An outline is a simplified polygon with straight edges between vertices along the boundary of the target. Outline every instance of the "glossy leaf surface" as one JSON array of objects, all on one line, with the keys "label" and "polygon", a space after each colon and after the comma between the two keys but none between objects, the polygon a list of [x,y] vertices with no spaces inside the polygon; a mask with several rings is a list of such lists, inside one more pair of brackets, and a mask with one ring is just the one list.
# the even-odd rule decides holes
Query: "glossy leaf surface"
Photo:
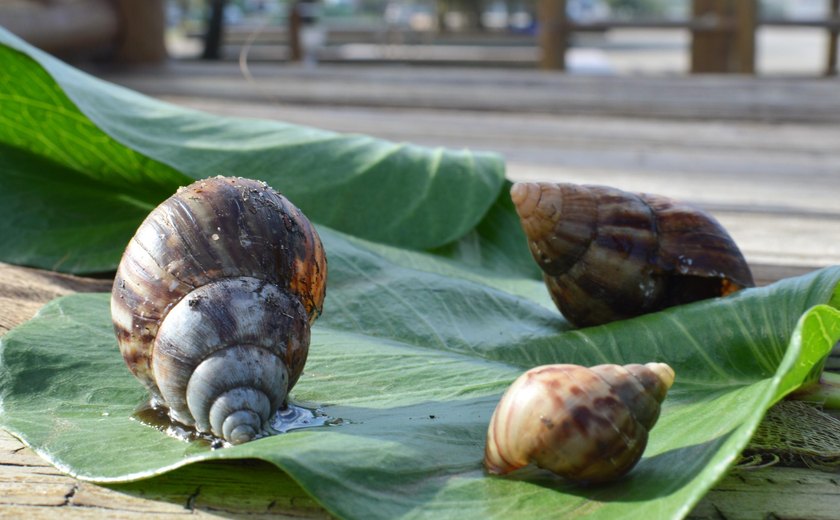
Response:
[{"label": "glossy leaf surface", "polygon": [[[1,423],[58,466],[86,480],[113,482],[147,478],[191,462],[220,458],[260,458],[286,471],[329,511],[347,518],[439,517],[492,518],[558,515],[571,518],[680,517],[720,478],[750,438],[766,408],[816,372],[840,334],[840,314],[833,307],[840,269],[832,269],[721,299],[690,305],[603,327],[574,331],[552,310],[537,281],[502,279],[434,256],[375,245],[323,229],[321,234],[330,253],[331,283],[323,318],[315,324],[308,366],[292,396],[299,402],[313,403],[343,424],[296,431],[223,450],[177,440],[130,418],[145,396],[139,384],[128,374],[117,351],[108,316],[108,295],[76,295],[52,302],[34,320],[9,333],[0,343],[2,402]],[[509,478],[485,477],[480,464],[489,416],[505,387],[526,368],[545,363],[623,363],[664,360],[676,368],[677,378],[642,461],[626,479],[605,487],[579,488],[530,468]]]},{"label": "glossy leaf surface", "polygon": [[[393,143],[360,135],[346,135],[275,121],[219,117],[161,102],[90,76],[32,47],[0,28],[0,173],[0,185],[15,188],[0,190],[0,260],[77,273],[114,270],[126,243],[145,215],[177,189],[193,180],[223,174],[265,180],[304,210],[312,221],[371,240],[416,249],[435,248],[451,242],[473,230],[499,195],[504,178],[504,165],[497,155]],[[119,201],[115,219],[110,201]],[[88,246],[92,236],[96,236],[95,250]],[[104,193],[105,204],[96,203]]]}]

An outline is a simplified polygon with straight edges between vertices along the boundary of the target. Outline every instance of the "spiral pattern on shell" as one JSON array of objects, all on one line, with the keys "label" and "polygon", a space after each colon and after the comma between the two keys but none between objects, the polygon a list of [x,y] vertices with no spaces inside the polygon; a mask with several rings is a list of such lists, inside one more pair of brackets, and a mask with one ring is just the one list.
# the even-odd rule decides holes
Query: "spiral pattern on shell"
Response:
[{"label": "spiral pattern on shell", "polygon": [[111,313],[120,348],[128,368],[149,389],[154,399],[166,405],[172,419],[237,444],[250,440],[264,432],[268,419],[283,403],[302,372],[308,351],[311,324],[321,312],[325,293],[326,259],[318,233],[300,210],[266,184],[248,179],[218,177],[195,182],[166,200],[150,213],[129,243],[118,268],[111,299]]},{"label": "spiral pattern on shell", "polygon": [[540,183],[516,183],[510,191],[532,254],[544,274],[544,278],[554,302],[569,321],[578,326],[596,325],[660,310],[668,307],[725,295],[754,285],[749,267],[734,241],[714,218],[697,208],[656,195],[630,193],[604,186]]},{"label": "spiral pattern on shell", "polygon": [[565,364],[540,366],[525,372],[508,388],[495,409],[488,428],[484,464],[491,474],[505,474],[532,463],[575,482],[596,483],[614,480],[629,472],[641,457],[647,444],[648,434],[660,415],[660,406],[675,378],[674,372],[666,363],[620,365],[605,364],[590,368]]}]

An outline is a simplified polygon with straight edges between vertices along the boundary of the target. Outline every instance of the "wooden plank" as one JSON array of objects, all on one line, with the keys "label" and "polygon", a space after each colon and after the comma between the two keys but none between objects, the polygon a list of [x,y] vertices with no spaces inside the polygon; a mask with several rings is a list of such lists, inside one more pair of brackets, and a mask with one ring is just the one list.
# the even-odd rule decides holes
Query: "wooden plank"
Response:
[{"label": "wooden plank", "polygon": [[253,460],[249,461],[220,461],[184,467],[157,478],[153,490],[146,482],[141,482],[111,486],[114,490],[151,500],[170,500],[174,497],[180,497],[180,502],[194,509],[231,514],[265,515],[273,517],[300,516],[311,518],[327,518],[327,513],[286,474],[267,462]]},{"label": "wooden plank", "polygon": [[25,505],[11,505],[0,508],[0,518],[6,519],[51,520],[58,518],[67,518],[79,520],[94,519],[123,520],[165,520],[169,518],[179,518],[183,515],[190,515],[189,518],[220,518],[216,515],[185,510],[179,515],[169,512],[162,514],[157,513],[109,510],[105,511],[95,508],[87,508],[67,506],[56,506],[44,507]]},{"label": "wooden plank", "polygon": [[539,32],[538,39],[541,52],[540,57],[540,69],[562,71],[566,68],[566,56],[569,34],[565,0],[539,0],[537,6],[537,15],[539,22]]},{"label": "wooden plank", "polygon": [[[218,114],[273,119],[342,132],[360,132],[395,140],[408,140],[439,146],[454,140],[455,145],[495,149],[507,142],[512,144],[500,149],[507,156],[522,147],[523,153],[511,156],[519,162],[530,159],[530,163],[565,166],[560,160],[574,148],[581,148],[587,157],[580,166],[599,166],[605,163],[602,154],[610,149],[653,152],[668,154],[693,152],[693,156],[668,161],[674,171],[692,169],[704,153],[717,170],[731,164],[729,171],[735,173],[762,155],[777,153],[756,170],[793,176],[801,180],[802,175],[833,176],[838,167],[832,148],[840,139],[840,127],[796,123],[778,124],[761,121],[669,120],[604,116],[594,117],[527,113],[517,114],[502,110],[494,113],[473,111],[421,110],[406,108],[341,107],[330,104],[318,106],[242,101],[214,97],[165,95],[163,99],[182,105]],[[622,156],[616,166],[634,171],[656,159],[656,154],[628,162],[629,156]],[[776,170],[770,167],[778,162],[786,163]],[[563,153],[552,153],[559,146]],[[748,158],[732,154],[751,154]],[[722,156],[720,161],[713,160],[716,155]],[[241,90],[248,86],[243,80]]]},{"label": "wooden plank", "polygon": [[597,77],[547,74],[537,71],[507,71],[488,69],[399,68],[322,66],[310,69],[261,64],[250,64],[251,81],[246,80],[236,63],[215,63],[170,63],[166,68],[144,68],[118,72],[98,71],[104,78],[153,95],[213,98],[264,103],[279,102],[294,104],[424,109],[469,110],[538,114],[656,118],[696,120],[740,120],[774,122],[840,123],[840,89],[834,81],[798,79],[708,76],[655,78],[647,77]]},{"label": "wooden plank", "polygon": [[836,476],[831,473],[822,473],[800,468],[770,468],[761,470],[740,470],[732,472],[712,490],[687,518],[695,520],[704,519],[728,520],[781,519],[834,520],[838,519],[838,507],[840,507],[840,487]]},{"label": "wooden plank", "polygon": [[40,482],[36,482],[26,479],[21,479],[21,482],[13,483],[0,481],[0,510],[5,516],[12,507],[20,506],[57,507],[65,505],[68,496],[74,492],[75,484],[71,482],[52,485]]},{"label": "wooden plank", "polygon": [[44,303],[59,296],[81,291],[110,291],[111,280],[97,280],[12,266],[0,263],[0,329],[0,336],[16,325],[31,318]]},{"label": "wooden plank", "polygon": [[285,474],[270,464],[256,461],[217,462],[185,467],[153,480],[105,487],[79,481],[58,472],[6,432],[0,430],[0,518],[15,518],[23,514],[34,519],[49,519],[68,514],[73,518],[167,518],[184,515],[201,518],[232,515],[253,518],[328,518],[327,513]]}]

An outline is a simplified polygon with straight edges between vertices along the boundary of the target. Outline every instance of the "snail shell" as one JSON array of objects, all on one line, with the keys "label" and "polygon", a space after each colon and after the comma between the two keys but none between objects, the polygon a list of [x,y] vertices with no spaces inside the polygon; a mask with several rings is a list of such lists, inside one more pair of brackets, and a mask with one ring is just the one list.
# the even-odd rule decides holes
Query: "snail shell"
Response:
[{"label": "snail shell", "polygon": [[542,183],[517,183],[510,190],[533,256],[544,273],[544,278],[554,302],[569,321],[578,326],[597,325],[703,299],[726,295],[754,284],[751,273],[741,252],[728,234],[714,218],[698,209],[657,195],[630,193],[608,187]]},{"label": "snail shell", "polygon": [[488,429],[484,465],[491,474],[504,474],[532,463],[575,482],[596,483],[614,480],[626,474],[640,459],[647,443],[648,433],[659,417],[660,405],[674,380],[675,373],[666,363],[649,363],[645,365],[601,365],[590,368],[565,364],[540,366],[525,372],[508,388],[495,409]]},{"label": "snail shell", "polygon": [[121,352],[131,372],[150,390],[154,400],[166,406],[172,419],[237,444],[261,436],[271,415],[283,404],[302,371],[308,352],[311,325],[321,311],[325,294],[326,260],[320,238],[308,219],[291,203],[264,183],[241,178],[215,177],[182,188],[150,213],[129,243],[117,271],[111,299],[111,313]]}]

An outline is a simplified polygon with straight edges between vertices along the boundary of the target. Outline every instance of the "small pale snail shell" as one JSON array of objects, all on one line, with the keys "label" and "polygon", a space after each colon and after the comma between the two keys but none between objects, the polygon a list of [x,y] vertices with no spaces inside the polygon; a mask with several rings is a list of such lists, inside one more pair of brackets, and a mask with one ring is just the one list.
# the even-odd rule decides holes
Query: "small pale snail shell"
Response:
[{"label": "small pale snail shell", "polygon": [[617,479],[629,472],[642,456],[648,440],[648,433],[659,417],[660,406],[675,378],[674,371],[665,363],[649,363],[645,365],[601,365],[590,368],[565,364],[540,366],[525,372],[508,388],[495,409],[488,428],[484,464],[489,473],[502,475],[525,466],[532,462],[569,480],[582,483],[599,483]]},{"label": "small pale snail shell", "polygon": [[300,210],[264,183],[241,178],[215,177],[182,188],[150,213],[128,244],[117,272],[111,298],[111,311],[120,350],[131,372],[150,390],[154,400],[168,407],[171,419],[239,445],[263,434],[272,415],[283,403],[302,372],[308,351],[311,325],[321,311],[325,294],[326,259],[319,235]]},{"label": "small pale snail shell", "polygon": [[726,295],[754,284],[749,267],[734,241],[714,218],[698,209],[657,195],[628,193],[611,187],[540,183],[516,183],[510,191],[532,254],[541,269],[552,298],[564,316],[576,326],[591,326],[631,317],[698,300]]}]

